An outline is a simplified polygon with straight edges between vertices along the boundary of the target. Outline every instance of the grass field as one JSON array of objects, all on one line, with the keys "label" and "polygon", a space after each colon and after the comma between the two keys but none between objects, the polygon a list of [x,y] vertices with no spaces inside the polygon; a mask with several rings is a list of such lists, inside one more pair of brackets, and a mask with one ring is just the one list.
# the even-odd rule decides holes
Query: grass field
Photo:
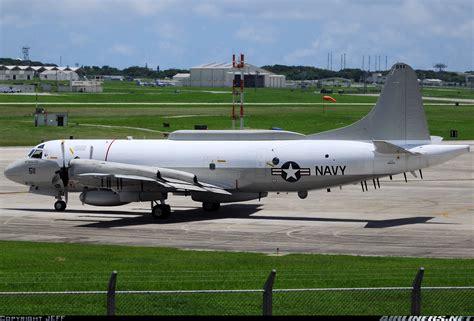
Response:
[{"label": "grass field", "polygon": [[[363,287],[410,287],[419,267],[423,266],[426,270],[423,286],[474,286],[474,260],[382,257],[369,257],[295,254],[282,256],[248,253],[186,251],[167,248],[128,247],[120,246],[37,243],[0,241],[1,254],[0,291],[77,291],[106,290],[111,271],[116,270],[118,274],[117,290],[144,290],[261,289],[270,271],[276,268],[277,274],[274,289],[296,288]],[[213,314],[219,310],[203,310],[213,299],[216,306],[227,305],[238,313],[259,313],[261,293],[245,295],[239,294],[231,297],[212,295],[202,295],[191,298],[154,298],[157,302],[148,305],[142,302],[139,311],[133,310],[133,304],[122,303],[122,313],[145,313],[187,314],[192,313]],[[409,308],[407,293],[392,294],[386,293],[377,298],[363,295],[337,298],[343,294],[325,294],[324,311],[354,314],[356,310],[363,314],[383,313],[380,307],[396,303],[401,305],[398,313],[410,313],[401,309]],[[295,303],[278,301],[290,294],[276,294],[275,305],[279,305],[280,313],[317,313],[301,301],[317,303],[318,298],[307,294],[303,297],[286,297]],[[88,297],[76,297],[74,303],[64,303],[61,309],[78,313],[104,312],[104,301]],[[474,291],[470,291],[462,309],[455,300],[443,302],[437,308],[449,314],[473,313]],[[17,311],[37,311],[34,313],[49,313],[48,306],[57,306],[59,298],[42,299],[40,306],[36,300],[27,299]],[[380,300],[380,305],[374,304],[374,300]],[[0,296],[0,301],[10,299]],[[132,298],[141,302],[144,298]],[[188,302],[190,306],[184,306],[182,302]],[[358,300],[360,306],[353,304]]]},{"label": "grass field", "polygon": [[[50,127],[33,127],[33,116],[36,99],[35,95],[0,95],[0,146],[35,145],[42,140],[63,139],[72,136],[76,138],[124,138],[129,135],[138,138],[164,138],[162,133],[180,129],[193,129],[196,124],[207,124],[209,129],[230,129],[231,125],[230,117],[232,96],[229,89],[219,88],[181,88],[137,87],[133,83],[105,82],[104,93],[99,94],[73,93],[38,96],[38,104],[51,112],[58,111],[69,111],[69,127],[64,128]],[[274,127],[308,134],[345,126],[356,121],[368,113],[376,101],[377,97],[333,94],[338,104],[325,104],[323,113],[322,96],[314,90],[268,89],[247,89],[245,95],[246,107],[245,128],[268,129]],[[449,139],[450,130],[455,129],[459,132],[458,140],[474,139],[474,105],[462,105],[454,108],[454,103],[433,101],[427,100],[425,104],[431,134]],[[474,94],[468,89],[453,90],[449,89],[424,89],[424,95],[436,97],[461,98],[474,98]],[[169,128],[162,127],[165,122],[170,124]],[[154,131],[146,131],[142,129],[149,129]],[[269,103],[264,105],[255,104]]]}]

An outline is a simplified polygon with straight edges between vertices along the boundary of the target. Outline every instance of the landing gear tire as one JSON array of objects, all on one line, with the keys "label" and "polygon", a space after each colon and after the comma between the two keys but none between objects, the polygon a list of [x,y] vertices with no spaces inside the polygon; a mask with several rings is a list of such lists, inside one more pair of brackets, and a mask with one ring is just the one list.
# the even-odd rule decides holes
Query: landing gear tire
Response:
[{"label": "landing gear tire", "polygon": [[163,204],[160,204],[153,206],[151,215],[156,219],[165,219],[169,217],[171,213],[171,209],[169,205]]},{"label": "landing gear tire", "polygon": [[203,210],[209,212],[211,212],[219,210],[220,206],[220,203],[207,202],[203,202],[202,205]]},{"label": "landing gear tire", "polygon": [[60,211],[60,212],[65,210],[67,206],[66,202],[62,201],[63,200],[59,200],[55,202],[54,207],[56,211]]}]

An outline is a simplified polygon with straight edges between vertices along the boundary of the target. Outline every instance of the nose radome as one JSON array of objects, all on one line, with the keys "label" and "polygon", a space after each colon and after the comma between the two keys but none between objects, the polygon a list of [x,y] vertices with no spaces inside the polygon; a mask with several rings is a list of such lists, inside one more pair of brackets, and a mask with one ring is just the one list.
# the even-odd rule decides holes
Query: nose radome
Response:
[{"label": "nose radome", "polygon": [[8,165],[4,171],[4,174],[6,178],[11,179],[11,177],[14,171],[14,163],[12,163]]},{"label": "nose radome", "polygon": [[20,172],[22,165],[24,165],[24,161],[22,160],[18,160],[10,164],[5,168],[4,173],[5,177],[13,181],[17,181],[21,173]]}]

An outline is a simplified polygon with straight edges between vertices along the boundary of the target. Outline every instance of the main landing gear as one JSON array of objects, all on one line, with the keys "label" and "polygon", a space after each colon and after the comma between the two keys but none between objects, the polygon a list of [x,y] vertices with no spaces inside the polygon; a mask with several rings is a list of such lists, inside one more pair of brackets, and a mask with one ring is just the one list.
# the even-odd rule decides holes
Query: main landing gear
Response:
[{"label": "main landing gear", "polygon": [[165,219],[169,217],[171,213],[171,209],[169,205],[168,205],[163,202],[160,204],[155,203],[157,202],[152,202],[152,209],[151,213],[154,218],[157,219]]},{"label": "main landing gear", "polygon": [[67,206],[66,202],[63,201],[63,200],[59,200],[55,202],[54,207],[56,211],[60,211],[61,212],[65,210]]}]

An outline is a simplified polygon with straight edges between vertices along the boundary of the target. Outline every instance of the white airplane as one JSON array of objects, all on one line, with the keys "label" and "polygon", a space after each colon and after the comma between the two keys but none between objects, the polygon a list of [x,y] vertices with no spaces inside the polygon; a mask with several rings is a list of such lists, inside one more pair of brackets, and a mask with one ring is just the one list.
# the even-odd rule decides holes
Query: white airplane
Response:
[{"label": "white airplane", "polygon": [[190,195],[194,201],[202,202],[203,210],[212,211],[219,209],[221,203],[236,202],[257,199],[267,196],[268,192],[297,192],[300,198],[306,198],[310,190],[321,189],[350,184],[361,184],[363,190],[367,190],[367,180],[373,180],[375,188],[379,183],[379,178],[403,173],[410,172],[415,176],[417,169],[422,177],[421,169],[442,163],[469,151],[469,145],[440,145],[441,137],[430,137],[416,74],[410,66],[398,62],[392,68],[376,105],[368,115],[352,125],[338,129],[306,136],[302,134],[285,131],[255,130],[220,130],[198,131],[183,130],[172,132],[167,140],[58,140],[45,142],[32,149],[26,158],[15,161],[7,167],[4,173],[10,180],[29,186],[32,193],[54,196],[57,200],[53,207],[58,211],[65,211],[69,192],[80,192],[80,200],[86,204],[100,206],[115,206],[133,202],[150,201],[152,205],[152,215],[156,218],[167,218],[171,212],[170,206],[165,204],[168,194]]}]

